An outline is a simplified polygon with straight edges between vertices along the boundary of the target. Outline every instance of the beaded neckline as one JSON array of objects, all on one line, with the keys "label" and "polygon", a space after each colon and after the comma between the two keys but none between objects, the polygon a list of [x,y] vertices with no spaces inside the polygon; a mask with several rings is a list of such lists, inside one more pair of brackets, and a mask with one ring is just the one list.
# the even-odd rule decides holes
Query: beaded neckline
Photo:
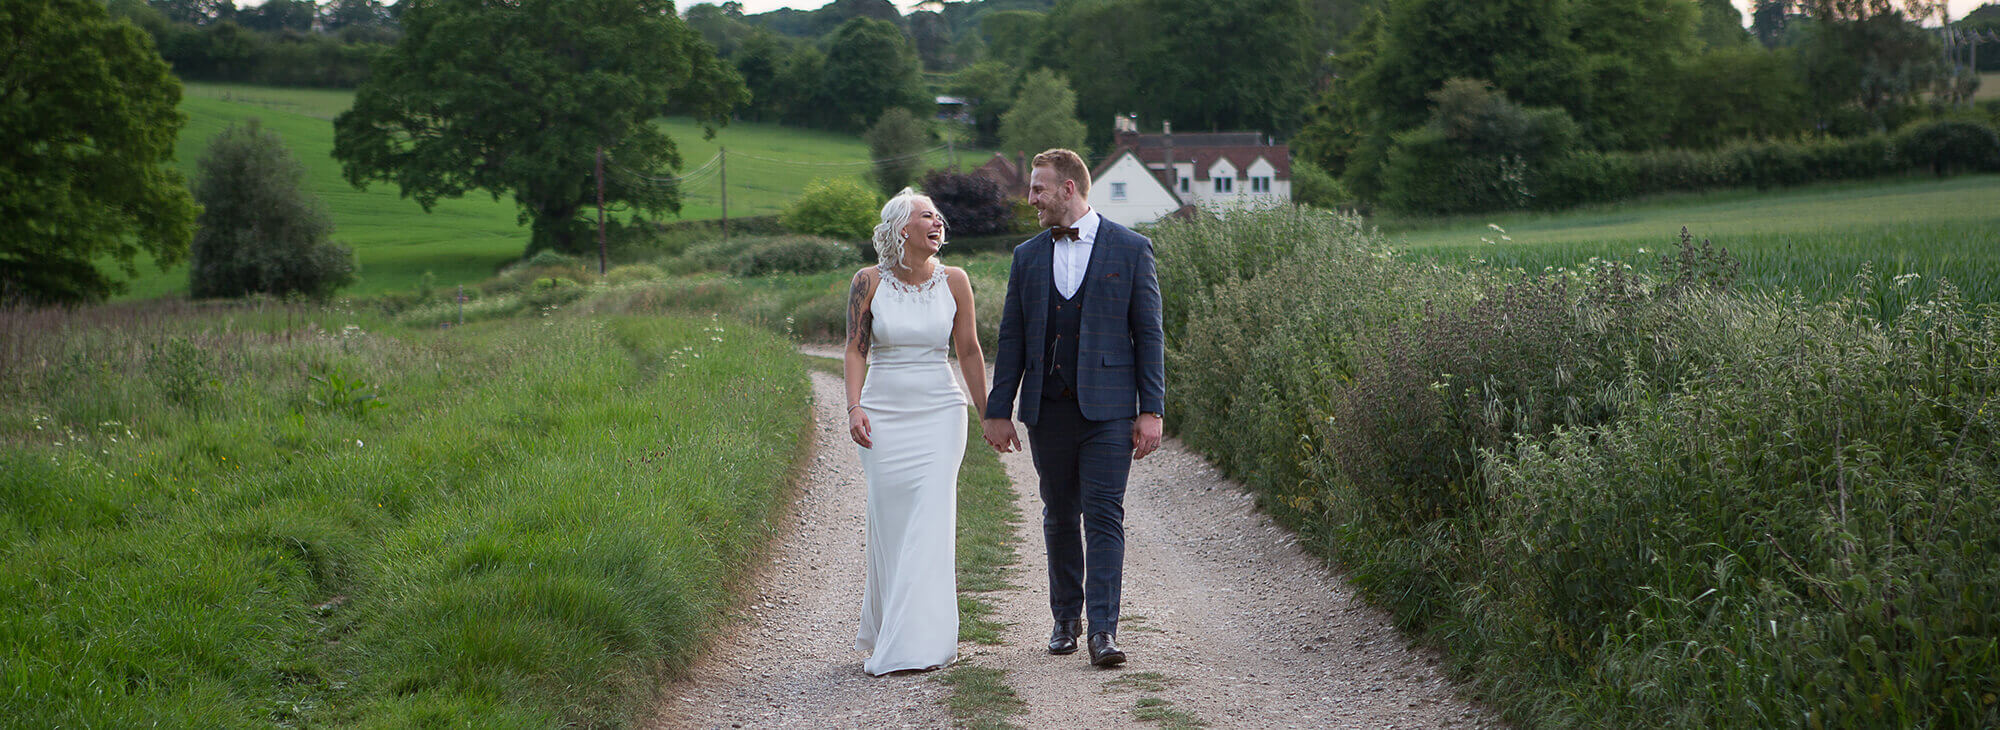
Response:
[{"label": "beaded neckline", "polygon": [[946,278],[946,268],[941,264],[936,266],[932,275],[925,281],[919,284],[913,285],[904,282],[888,269],[878,264],[883,283],[893,291],[908,294],[919,294],[927,292],[933,289]]}]

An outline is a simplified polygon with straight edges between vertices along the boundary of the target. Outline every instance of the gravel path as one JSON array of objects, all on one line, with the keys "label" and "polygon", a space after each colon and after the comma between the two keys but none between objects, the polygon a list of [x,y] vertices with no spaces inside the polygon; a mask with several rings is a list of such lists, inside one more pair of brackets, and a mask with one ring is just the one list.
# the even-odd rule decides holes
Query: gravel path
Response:
[{"label": "gravel path", "polygon": [[[1021,561],[1009,572],[1016,589],[989,595],[1006,627],[1002,646],[961,645],[962,662],[1001,669],[1029,709],[1019,720],[1026,728],[1111,728],[1141,725],[1139,702],[1217,727],[1384,728],[1475,728],[1500,726],[1493,713],[1458,697],[1430,654],[1411,647],[1382,612],[1365,604],[1347,584],[1297,547],[1290,533],[1256,512],[1250,496],[1172,438],[1158,452],[1134,464],[1127,492],[1127,560],[1120,644],[1131,660],[1122,668],[1101,670],[1088,665],[1085,651],[1057,658],[1044,651],[1049,622],[1035,473],[1026,452],[1003,456],[1024,519],[1017,534]],[[862,583],[864,482],[838,406],[845,401],[838,378],[814,372],[818,447],[787,525],[732,632],[713,645],[690,678],[667,686],[652,728],[816,728],[951,727],[939,673],[868,677],[852,644]],[[809,354],[835,354],[831,348],[802,348]]]},{"label": "gravel path", "polygon": [[853,648],[864,578],[865,486],[856,448],[846,434],[843,388],[838,378],[813,371],[817,447],[785,524],[788,530],[774,539],[770,558],[754,581],[757,587],[728,633],[709,648],[688,679],[667,686],[651,728],[943,728],[952,724],[942,704],[949,690],[929,674],[903,673],[877,678],[862,671],[863,654]]}]

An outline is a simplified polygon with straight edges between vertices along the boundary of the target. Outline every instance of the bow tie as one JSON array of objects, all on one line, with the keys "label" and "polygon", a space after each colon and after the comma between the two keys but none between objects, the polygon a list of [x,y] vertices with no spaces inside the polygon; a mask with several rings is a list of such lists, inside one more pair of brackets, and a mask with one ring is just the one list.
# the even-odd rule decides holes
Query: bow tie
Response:
[{"label": "bow tie", "polygon": [[1053,241],[1061,241],[1067,239],[1073,241],[1080,241],[1080,230],[1075,227],[1051,226],[1050,231]]}]

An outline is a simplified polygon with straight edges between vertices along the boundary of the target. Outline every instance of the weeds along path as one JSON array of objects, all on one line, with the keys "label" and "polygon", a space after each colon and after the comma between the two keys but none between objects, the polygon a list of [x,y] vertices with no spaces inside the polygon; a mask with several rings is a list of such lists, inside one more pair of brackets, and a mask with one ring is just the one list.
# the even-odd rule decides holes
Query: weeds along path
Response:
[{"label": "weeds along path", "polygon": [[798,486],[793,505],[774,538],[728,631],[705,651],[687,679],[668,684],[649,726],[660,730],[686,728],[937,728],[951,725],[942,703],[949,689],[919,673],[873,678],[861,670],[864,654],[853,649],[864,577],[865,485],[856,450],[846,434],[843,387],[837,377],[812,371],[816,447]]},{"label": "weeds along path", "polygon": [[999,614],[1008,624],[1003,644],[974,660],[1004,670],[1009,683],[1027,703],[1026,728],[1104,728],[1151,720],[1165,727],[1434,728],[1500,727],[1495,714],[1460,697],[1431,654],[1413,647],[1393,628],[1386,613],[1364,603],[1354,589],[1297,546],[1291,533],[1255,511],[1251,494],[1171,438],[1158,452],[1134,463],[1125,499],[1127,544],[1119,644],[1131,658],[1124,667],[1106,670],[1089,666],[1084,655],[1049,656],[1045,649],[1049,619],[1035,471],[1027,452],[1002,457],[1015,483],[1024,519],[1018,534],[1021,557],[1010,579],[1023,588],[998,597]]}]

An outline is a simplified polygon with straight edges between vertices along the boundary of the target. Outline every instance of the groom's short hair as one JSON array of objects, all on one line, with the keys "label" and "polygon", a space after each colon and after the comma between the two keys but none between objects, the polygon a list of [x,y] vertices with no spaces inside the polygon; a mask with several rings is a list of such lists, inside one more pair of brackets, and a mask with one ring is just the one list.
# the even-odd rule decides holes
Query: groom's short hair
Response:
[{"label": "groom's short hair", "polygon": [[1031,167],[1050,167],[1063,179],[1075,181],[1079,195],[1087,199],[1091,183],[1091,176],[1081,157],[1075,152],[1065,148],[1053,148],[1034,156]]}]

